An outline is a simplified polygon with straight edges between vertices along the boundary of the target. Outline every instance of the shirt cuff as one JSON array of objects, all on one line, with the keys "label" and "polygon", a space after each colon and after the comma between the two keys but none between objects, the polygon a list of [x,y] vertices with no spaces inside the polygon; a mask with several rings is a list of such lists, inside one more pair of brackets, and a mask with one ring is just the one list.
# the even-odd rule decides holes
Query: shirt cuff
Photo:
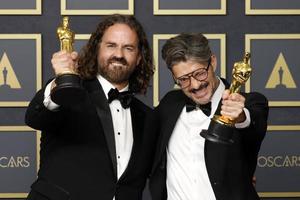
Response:
[{"label": "shirt cuff", "polygon": [[246,117],[245,121],[240,123],[236,123],[235,126],[235,127],[239,129],[246,128],[250,125],[251,121],[249,110],[246,108],[243,109]]},{"label": "shirt cuff", "polygon": [[59,105],[58,105],[51,100],[51,95],[50,97],[51,90],[51,86],[53,82],[54,80],[55,82],[55,79],[51,81],[46,87],[44,93],[44,99],[43,103],[46,108],[51,111],[58,111]]}]

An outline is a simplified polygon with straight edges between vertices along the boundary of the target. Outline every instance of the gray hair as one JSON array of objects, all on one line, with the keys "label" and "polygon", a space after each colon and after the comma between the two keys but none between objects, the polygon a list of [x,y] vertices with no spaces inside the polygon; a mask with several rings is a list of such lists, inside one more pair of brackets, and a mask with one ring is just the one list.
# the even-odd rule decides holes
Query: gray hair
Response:
[{"label": "gray hair", "polygon": [[174,65],[179,63],[180,62],[185,62],[188,60],[192,60],[199,63],[206,62],[210,59],[211,55],[212,55],[208,40],[207,39],[203,34],[199,33],[183,33],[175,37],[169,39],[164,45],[162,49],[162,57],[166,63],[169,69],[171,69]]}]

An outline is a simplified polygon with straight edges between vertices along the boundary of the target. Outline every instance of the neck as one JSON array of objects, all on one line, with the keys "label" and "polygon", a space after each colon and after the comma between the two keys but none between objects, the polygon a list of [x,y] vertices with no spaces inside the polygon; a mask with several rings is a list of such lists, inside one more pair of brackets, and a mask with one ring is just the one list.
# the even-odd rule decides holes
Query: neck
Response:
[{"label": "neck", "polygon": [[115,87],[119,90],[119,91],[125,88],[128,84],[128,82],[125,82],[121,83],[110,83]]}]

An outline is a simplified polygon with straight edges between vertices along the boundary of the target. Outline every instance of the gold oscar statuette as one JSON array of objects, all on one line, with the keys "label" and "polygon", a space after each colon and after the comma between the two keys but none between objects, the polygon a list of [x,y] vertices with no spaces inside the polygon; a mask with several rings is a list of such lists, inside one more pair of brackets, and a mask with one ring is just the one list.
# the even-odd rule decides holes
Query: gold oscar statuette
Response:
[{"label": "gold oscar statuette", "polygon": [[74,48],[73,48],[75,33],[70,29],[69,24],[69,17],[65,16],[64,15],[61,26],[60,25],[57,29],[57,35],[60,41],[60,50],[65,50],[70,53],[72,52]]},{"label": "gold oscar statuette", "polygon": [[[57,75],[55,79],[56,86],[51,90],[51,98],[56,104],[61,105],[67,106],[71,105],[76,104],[83,100],[84,96],[84,91],[81,85],[81,79],[75,70],[69,70]],[[69,18],[70,17],[64,16],[61,24],[57,29],[57,35],[59,39],[60,43],[60,51],[64,50],[70,53],[74,51],[73,43],[74,44],[75,33],[70,29]]]},{"label": "gold oscar statuette", "polygon": [[[208,128],[208,130],[203,130],[200,134],[201,136],[210,141],[220,143],[226,144],[230,144],[234,142],[232,138],[235,122],[230,117],[224,116],[214,115]],[[239,92],[242,85],[246,83],[250,76],[252,71],[252,69],[248,62],[249,62],[250,57],[250,53],[246,52],[242,61],[234,63],[232,74],[232,82],[229,89],[230,93],[230,94]]]}]

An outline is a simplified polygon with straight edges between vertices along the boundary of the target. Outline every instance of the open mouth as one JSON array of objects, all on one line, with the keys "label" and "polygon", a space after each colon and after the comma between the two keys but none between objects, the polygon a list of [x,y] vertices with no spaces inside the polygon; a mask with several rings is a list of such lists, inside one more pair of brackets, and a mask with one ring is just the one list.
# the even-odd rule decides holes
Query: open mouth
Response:
[{"label": "open mouth", "polygon": [[108,60],[108,62],[114,66],[121,67],[127,65],[127,62],[125,58],[120,58],[114,57]]},{"label": "open mouth", "polygon": [[121,63],[111,62],[113,63],[109,63],[115,67],[121,67],[125,66]]},{"label": "open mouth", "polygon": [[118,70],[127,68],[126,67],[126,65],[122,63],[118,62],[111,62],[110,65],[113,69]]}]

